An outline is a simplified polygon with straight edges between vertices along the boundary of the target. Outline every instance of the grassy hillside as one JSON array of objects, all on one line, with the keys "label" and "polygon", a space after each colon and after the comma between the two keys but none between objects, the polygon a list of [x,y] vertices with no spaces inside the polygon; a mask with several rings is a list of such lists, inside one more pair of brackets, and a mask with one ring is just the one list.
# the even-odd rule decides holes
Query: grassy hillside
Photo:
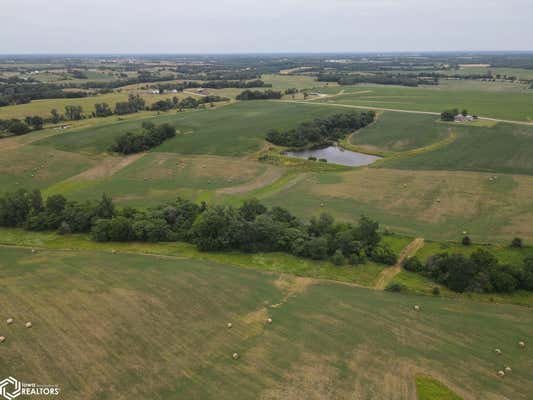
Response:
[{"label": "grassy hillside", "polygon": [[[298,104],[287,104],[264,101],[247,101],[223,107],[216,109],[183,113],[171,112],[149,119],[155,123],[170,123],[180,130],[181,134],[158,147],[156,151],[189,154],[211,154],[231,156],[238,156],[259,150],[264,142],[264,138],[268,130],[272,128],[280,129],[293,127],[301,122],[311,120],[316,117],[329,115],[340,111],[333,107],[318,109]],[[38,142],[38,144],[51,145],[59,149],[70,151],[97,152],[105,152],[113,142],[115,138],[126,132],[140,129],[142,120],[120,122],[69,132]]]},{"label": "grassy hillside", "polygon": [[[32,253],[27,249],[1,248],[0,283],[4,294],[1,318],[15,317],[14,325],[3,325],[0,332],[8,338],[1,346],[0,369],[22,380],[60,384],[65,399],[128,399],[132,397],[159,399],[248,399],[252,398],[275,399],[311,398],[416,399],[415,375],[433,375],[465,399],[492,398],[526,399],[533,389],[529,373],[531,366],[528,347],[524,351],[517,346],[517,340],[533,341],[533,314],[525,308],[391,294],[341,285],[268,274],[211,263],[185,259],[95,252],[43,251]],[[501,380],[495,373],[505,365],[511,365],[514,371]],[[27,330],[22,324],[30,319],[34,326]],[[492,350],[497,347],[503,350],[503,356],[497,356]],[[413,310],[413,304],[421,305],[420,313]],[[271,326],[265,322],[268,316],[274,320]],[[239,354],[239,360],[231,359],[234,352]]]}]

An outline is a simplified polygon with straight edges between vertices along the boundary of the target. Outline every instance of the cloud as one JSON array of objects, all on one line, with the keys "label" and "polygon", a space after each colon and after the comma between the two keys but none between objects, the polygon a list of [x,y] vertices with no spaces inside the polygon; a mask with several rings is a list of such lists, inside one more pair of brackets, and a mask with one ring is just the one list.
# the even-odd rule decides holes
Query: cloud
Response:
[{"label": "cloud", "polygon": [[509,0],[505,2],[492,0],[449,0],[445,2],[438,0],[216,0],[190,1],[162,0],[52,0],[1,0],[0,25],[0,53],[39,53],[137,52],[148,53],[169,52],[174,53],[207,52],[286,52],[444,50],[531,49],[533,7],[528,4],[530,0]]}]

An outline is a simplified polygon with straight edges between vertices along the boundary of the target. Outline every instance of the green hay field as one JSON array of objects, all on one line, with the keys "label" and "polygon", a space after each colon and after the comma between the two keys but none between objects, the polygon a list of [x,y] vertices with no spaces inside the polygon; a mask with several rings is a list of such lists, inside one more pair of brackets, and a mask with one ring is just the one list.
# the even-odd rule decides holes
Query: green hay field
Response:
[{"label": "green hay field", "polygon": [[[368,106],[406,110],[428,111],[440,113],[444,110],[456,107],[460,109],[465,108],[471,113],[480,116],[523,121],[533,121],[533,91],[496,91],[451,89],[436,87],[423,87],[411,88],[394,86],[360,85],[362,86],[342,87],[346,93],[331,99],[316,100],[320,102],[362,106]],[[337,87],[321,91],[333,93],[339,92]]]},{"label": "green hay field", "polygon": [[436,171],[416,171],[385,169],[364,168],[345,172],[332,172],[310,175],[305,178],[263,194],[263,201],[271,205],[284,206],[299,215],[307,218],[325,211],[342,219],[355,220],[362,214],[370,215],[389,229],[412,237],[419,236],[435,240],[461,240],[463,230],[468,230],[474,241],[481,242],[493,241],[507,243],[517,235],[533,242],[533,205],[531,201],[533,194],[533,177],[514,175],[498,175],[498,179],[490,180],[495,175],[483,173]]},{"label": "green hay field", "polygon": [[[3,294],[1,319],[14,318],[15,324],[0,328],[7,339],[0,347],[0,369],[7,375],[26,381],[60,385],[63,399],[128,399],[132,397],[158,399],[323,399],[417,399],[416,375],[428,375],[436,378],[466,400],[507,398],[526,400],[532,390],[530,349],[521,350],[517,345],[518,340],[533,341],[533,315],[528,308],[506,305],[484,304],[419,296],[399,295],[342,285],[263,273],[210,262],[187,259],[110,253],[46,250],[31,253],[29,249],[1,248],[0,253],[0,283]],[[511,365],[514,371],[501,380],[495,373],[505,365]],[[22,324],[30,319],[34,326],[27,330]],[[503,356],[494,354],[495,347],[502,348]],[[421,305],[421,312],[413,311],[413,304]],[[234,352],[239,354],[239,360],[231,359]],[[265,323],[267,317],[274,319],[271,325]]]},{"label": "green hay field", "polygon": [[498,173],[533,174],[533,158],[530,153],[533,148],[533,126],[529,126],[501,123],[491,126],[471,126],[448,124],[441,124],[451,128],[457,136],[456,140],[433,151],[421,152],[413,156],[393,158],[380,164],[387,167],[415,170],[423,169],[430,170],[463,170],[484,171]]},{"label": "green hay field", "polygon": [[[259,150],[264,143],[264,138],[268,130],[272,128],[284,129],[296,126],[300,122],[311,120],[316,117],[330,115],[340,110],[334,107],[314,108],[298,104],[287,104],[264,101],[246,101],[211,110],[204,110],[182,113],[172,111],[149,119],[155,123],[169,123],[175,126],[181,133],[175,138],[167,141],[157,148],[157,151],[187,154],[210,154],[228,156],[240,156]],[[107,151],[115,138],[129,131],[140,129],[143,120],[116,122],[112,125],[103,125],[69,132],[38,142],[38,144],[50,145],[63,150],[99,153]]]},{"label": "green hay field", "polygon": [[437,117],[433,116],[388,112],[383,112],[378,117],[377,121],[369,126],[353,134],[350,139],[350,143],[370,152],[398,152],[415,149],[429,145],[440,140],[445,139],[448,135],[448,125],[436,123]]},{"label": "green hay field", "polygon": [[[109,194],[118,204],[144,207],[174,200],[179,196],[197,201],[214,199],[218,194],[246,192],[249,184],[252,189],[255,184],[259,187],[270,184],[283,174],[282,169],[255,161],[237,158],[213,156],[185,156],[172,153],[149,153],[111,175],[103,175],[98,173],[101,166],[96,166],[93,173],[89,170],[80,176],[68,179],[48,188],[47,194],[62,194],[75,200],[96,199],[104,193]],[[116,157],[119,161],[122,157]]]}]

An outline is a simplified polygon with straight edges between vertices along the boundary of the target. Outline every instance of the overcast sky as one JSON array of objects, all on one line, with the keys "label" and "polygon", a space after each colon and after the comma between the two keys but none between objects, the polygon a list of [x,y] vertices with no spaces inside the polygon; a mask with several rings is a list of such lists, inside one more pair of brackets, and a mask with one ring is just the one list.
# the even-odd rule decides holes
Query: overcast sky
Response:
[{"label": "overcast sky", "polygon": [[0,53],[232,53],[255,52],[328,52],[484,50],[533,50],[533,0],[271,0],[10,0],[0,0]]}]

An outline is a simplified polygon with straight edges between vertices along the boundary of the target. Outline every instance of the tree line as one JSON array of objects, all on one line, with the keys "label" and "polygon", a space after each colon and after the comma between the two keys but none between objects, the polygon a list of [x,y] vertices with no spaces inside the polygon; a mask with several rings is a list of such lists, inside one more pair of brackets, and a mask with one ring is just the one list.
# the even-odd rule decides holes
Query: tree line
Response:
[{"label": "tree line", "polygon": [[375,115],[375,111],[357,112],[335,114],[324,118],[317,118],[312,121],[300,123],[296,128],[284,131],[272,129],[266,134],[266,140],[274,144],[287,147],[294,147],[299,148],[309,146],[317,147],[329,144],[342,139],[349,133],[366,126],[374,121]]},{"label": "tree line", "polygon": [[403,263],[405,269],[425,276],[457,292],[469,292],[488,293],[492,292],[509,293],[519,289],[533,291],[533,255],[526,256],[521,265],[503,264],[499,262],[493,254],[483,249],[477,249],[470,255],[441,253],[430,257],[424,265],[416,256],[407,260]]},{"label": "tree line", "polygon": [[288,210],[280,207],[268,208],[256,200],[245,201],[239,208],[218,205],[209,206],[205,203],[198,204],[179,198],[175,201],[166,203],[144,210],[128,207],[118,210],[106,194],[98,201],[77,202],[67,200],[63,195],[51,195],[44,201],[39,190],[28,191],[21,189],[12,193],[7,193],[0,198],[0,227],[19,227],[32,231],[56,231],[61,234],[80,233],[90,233],[93,240],[101,242],[116,241],[120,242],[133,241],[153,242],[170,241],[184,241],[194,244],[200,251],[225,251],[264,252],[279,251],[317,260],[329,260],[338,265],[348,264],[356,265],[370,260],[391,265],[396,262],[396,254],[382,242],[378,223],[365,216],[361,217],[358,224],[338,222],[328,214],[322,214],[305,222],[292,215]]},{"label": "tree line", "polygon": [[355,74],[322,73],[321,73],[317,75],[317,81],[330,82],[335,82],[341,85],[352,85],[366,83],[388,85],[397,85],[411,87],[415,87],[421,85],[438,85],[438,78],[433,76],[416,76],[405,74],[375,74],[371,75]]},{"label": "tree line", "polygon": [[63,91],[61,87],[57,85],[43,83],[39,83],[34,81],[17,81],[13,83],[0,83],[0,107],[19,104],[25,104],[31,102],[32,100],[58,98],[77,98],[86,97],[88,93],[81,91],[70,92]]},{"label": "tree line", "polygon": [[273,86],[259,79],[247,81],[241,80],[224,80],[202,81],[188,81],[180,83],[167,83],[149,86],[160,91],[176,90],[180,92],[187,89],[196,88],[222,89],[225,88],[246,88],[267,87],[271,87]]},{"label": "tree line", "polygon": [[137,134],[129,132],[117,138],[114,144],[110,147],[110,151],[125,154],[131,154],[146,151],[161,144],[166,140],[176,136],[176,129],[172,126],[168,124],[155,125],[150,122],[143,122],[142,127],[142,132]]},{"label": "tree line", "polygon": [[255,100],[276,99],[280,99],[282,96],[282,92],[278,91],[270,90],[263,91],[255,90],[249,90],[249,89],[242,92],[238,95],[236,97],[237,100]]}]

